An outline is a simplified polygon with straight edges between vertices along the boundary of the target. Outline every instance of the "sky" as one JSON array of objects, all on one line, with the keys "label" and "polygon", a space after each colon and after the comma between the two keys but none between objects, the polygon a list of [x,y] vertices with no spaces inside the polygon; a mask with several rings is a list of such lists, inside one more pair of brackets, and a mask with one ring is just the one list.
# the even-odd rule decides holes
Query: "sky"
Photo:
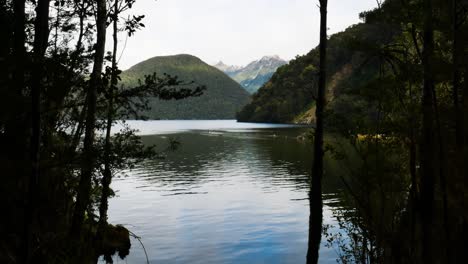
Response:
[{"label": "sky", "polygon": [[[245,65],[264,56],[277,55],[284,59],[289,60],[299,55],[305,54],[318,45],[320,16],[318,5],[319,0],[138,0],[130,12],[134,14],[145,15],[144,21],[145,27],[129,38],[121,34],[119,43],[121,56],[119,63],[120,69],[126,69],[139,62],[155,56],[160,56],[180,54],[190,54],[198,57],[209,64],[214,64],[221,61],[229,65]],[[328,35],[342,31],[349,26],[360,22],[358,13],[377,7],[376,0],[329,0],[328,9]]]}]

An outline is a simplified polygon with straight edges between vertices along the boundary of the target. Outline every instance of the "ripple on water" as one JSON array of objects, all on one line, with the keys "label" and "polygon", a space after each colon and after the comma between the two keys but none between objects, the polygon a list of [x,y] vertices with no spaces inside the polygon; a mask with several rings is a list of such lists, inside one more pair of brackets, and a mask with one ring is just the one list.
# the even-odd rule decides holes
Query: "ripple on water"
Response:
[{"label": "ripple on water", "polygon": [[[310,157],[310,152],[292,137],[282,136],[281,133],[292,133],[286,130],[274,132],[278,136],[274,137],[263,131],[245,133],[235,130],[212,133],[185,133],[175,134],[182,144],[179,150],[167,154],[167,159],[148,161],[143,163],[133,170],[123,172],[129,176],[116,178],[112,186],[118,195],[111,200],[109,218],[112,223],[124,223],[135,233],[142,238],[152,263],[303,263],[307,249],[308,203],[307,197],[309,168],[302,165],[310,162],[299,159]],[[132,249],[127,263],[143,263],[145,259],[141,246],[132,239]],[[322,252],[324,263],[335,263],[335,256],[333,252],[324,248]],[[336,197],[325,197],[327,206],[332,206],[337,202]],[[159,143],[166,139],[155,136],[145,139]],[[334,221],[330,217],[325,222]],[[295,157],[291,153],[298,153]]]}]

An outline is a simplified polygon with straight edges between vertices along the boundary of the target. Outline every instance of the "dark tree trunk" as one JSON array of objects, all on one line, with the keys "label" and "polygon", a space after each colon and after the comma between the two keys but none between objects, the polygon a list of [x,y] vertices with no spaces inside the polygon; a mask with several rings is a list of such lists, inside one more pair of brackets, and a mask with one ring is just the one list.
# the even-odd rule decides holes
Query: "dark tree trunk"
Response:
[{"label": "dark tree trunk", "polygon": [[106,20],[107,16],[106,5],[106,0],[97,0],[97,16],[96,20],[97,32],[97,41],[95,47],[94,63],[87,94],[87,114],[85,124],[86,125],[84,142],[82,163],[80,179],[71,230],[73,236],[77,237],[82,230],[82,226],[86,209],[89,205],[92,177],[95,165],[96,154],[94,148],[94,143],[96,115],[96,111],[97,91],[98,87],[102,85],[101,75],[103,67],[105,49],[106,33]]},{"label": "dark tree trunk", "polygon": [[[13,75],[13,83],[14,83],[9,92],[12,96],[19,99],[23,91],[25,78],[24,79],[25,70],[24,66],[25,60],[25,0],[16,0],[13,2],[14,20],[14,40],[13,54],[16,63]],[[9,120],[5,127],[6,143],[10,143],[8,149],[14,159],[19,159],[25,147],[19,147],[24,144],[20,142],[23,138],[21,135],[16,135],[15,131],[24,131],[24,129],[16,129],[19,123],[16,123],[16,120]],[[25,214],[23,228],[21,250],[24,252],[20,252],[23,257],[22,261],[26,263],[28,259],[29,251],[29,242],[30,227],[28,219],[26,216],[28,214],[26,205],[25,210]],[[19,141],[14,140],[18,137]]]},{"label": "dark tree trunk", "polygon": [[[14,0],[13,3],[14,18],[13,51],[13,60],[14,64],[13,75],[13,84],[7,88],[8,90],[9,100],[12,106],[12,113],[10,118],[6,120],[5,127],[5,146],[3,147],[8,149],[10,160],[17,163],[22,162],[28,158],[27,141],[29,127],[26,123],[26,117],[24,109],[29,106],[24,103],[24,98],[23,93],[25,89],[26,53],[25,43],[26,39],[25,28],[25,23],[26,19],[25,12],[25,0]],[[21,181],[25,181],[24,173],[21,178]]]},{"label": "dark tree trunk", "polygon": [[442,128],[440,118],[440,114],[438,104],[437,96],[434,89],[433,92],[435,117],[437,130],[437,140],[439,145],[438,152],[439,177],[440,183],[440,193],[442,197],[442,201],[443,215],[443,226],[445,234],[445,243],[442,243],[444,250],[446,260],[447,262],[450,255],[450,248],[448,245],[450,241],[450,230],[448,220],[448,192],[447,187],[446,162],[445,146],[442,134]]},{"label": "dark tree trunk", "polygon": [[411,184],[411,196],[413,200],[413,201],[417,201],[419,187],[418,189],[417,169],[416,166],[416,144],[414,128],[411,128],[410,136],[409,151],[409,164],[410,168]]},{"label": "dark tree trunk", "polygon": [[415,129],[413,126],[414,123],[411,117],[410,122],[411,129],[410,130],[409,161],[411,181],[411,185],[409,202],[410,214],[410,221],[411,227],[410,232],[411,242],[410,240],[411,246],[410,250],[412,255],[416,251],[417,247],[417,222],[416,222],[419,216],[419,181],[417,177],[417,169],[416,164],[417,160],[416,135]]},{"label": "dark tree trunk", "polygon": [[84,26],[86,16],[86,12],[88,12],[88,10],[89,6],[87,5],[85,1],[81,0],[82,1],[77,1],[75,4],[75,8],[78,9],[78,14],[79,20],[78,25],[79,23],[79,29],[77,42],[75,46],[75,51],[71,54],[70,72],[73,72],[75,69],[80,52],[81,53],[83,46],[84,29],[85,25]]},{"label": "dark tree trunk", "polygon": [[457,2],[457,0],[451,0],[451,9],[450,16],[452,19],[452,49],[453,71],[452,82],[453,88],[453,92],[452,90],[454,108],[455,118],[456,140],[457,154],[460,155],[462,150],[463,140],[462,121],[461,116],[462,118],[459,95],[460,85],[460,51],[458,35]]},{"label": "dark tree trunk", "polygon": [[[461,165],[460,169],[464,178],[464,190],[468,190],[468,162],[466,162],[466,157],[468,157],[468,65],[465,65],[464,72],[465,79],[464,81],[462,99],[462,107],[463,107],[461,119],[462,120],[461,129],[463,133],[463,143],[462,156],[464,157],[464,161]],[[468,215],[465,214],[465,224],[468,224]],[[466,53],[462,55],[466,60],[468,57]],[[468,201],[464,201],[464,204],[467,205]],[[466,226],[467,231],[468,233],[468,226]],[[468,194],[464,196],[468,198]]]},{"label": "dark tree trunk", "polygon": [[[460,104],[459,108],[460,108],[459,114],[460,126],[459,128],[460,132],[461,147],[459,155],[461,162],[458,169],[461,176],[461,181],[463,181],[464,191],[468,190],[468,164],[467,160],[468,154],[468,48],[468,40],[466,37],[468,34],[468,0],[458,0],[455,2],[459,4],[457,9],[453,11],[458,13],[455,36],[457,39],[457,45],[458,49],[457,52],[459,67],[459,71],[462,76],[463,83],[462,81],[459,86]],[[465,235],[468,234],[468,215],[467,211],[464,215],[464,225]],[[468,205],[468,195],[464,195],[462,198],[464,207]]]},{"label": "dark tree trunk", "polygon": [[432,17],[432,0],[424,0],[424,44],[423,57],[424,79],[423,87],[422,108],[423,119],[422,130],[422,139],[420,148],[421,170],[421,207],[422,241],[422,263],[433,263],[433,239],[432,232],[434,200],[435,169],[435,153],[436,151],[434,130],[435,132],[434,120],[435,116],[433,103],[434,103],[433,93],[434,87],[432,60],[434,47]]},{"label": "dark tree trunk", "polygon": [[33,52],[33,63],[31,89],[31,133],[30,148],[31,172],[29,182],[29,191],[28,208],[26,216],[29,225],[28,248],[26,252],[27,263],[32,262],[32,250],[31,246],[34,233],[33,227],[37,218],[36,214],[39,200],[39,164],[41,132],[41,112],[40,108],[42,85],[41,79],[44,71],[44,55],[47,47],[49,32],[49,0],[40,0],[37,2],[36,13],[35,30]]},{"label": "dark tree trunk", "polygon": [[319,47],[320,53],[319,78],[318,93],[316,103],[316,125],[314,143],[314,159],[312,168],[309,198],[310,211],[309,224],[309,237],[307,257],[307,264],[318,263],[320,246],[322,231],[323,206],[322,197],[323,158],[324,154],[323,145],[323,115],[325,103],[326,77],[326,60],[327,38],[327,0],[320,0],[320,13],[321,17],[320,30],[320,43]]},{"label": "dark tree trunk", "polygon": [[26,51],[25,46],[25,0],[15,0],[13,4],[15,22],[14,20],[14,47],[13,54],[15,59],[16,65],[14,73],[15,88],[17,94],[21,94],[24,87],[24,70],[25,54]]},{"label": "dark tree trunk", "polygon": [[113,106],[114,89],[116,86],[118,81],[116,56],[117,52],[118,40],[117,36],[118,32],[118,16],[119,12],[118,7],[119,0],[115,0],[114,8],[113,21],[113,43],[112,66],[112,71],[111,82],[108,93],[108,104],[107,115],[106,134],[104,152],[104,171],[102,181],[102,191],[99,210],[100,214],[99,223],[99,227],[102,228],[107,222],[108,200],[110,193],[110,184],[112,179],[111,160],[111,131],[114,115],[114,104]]}]

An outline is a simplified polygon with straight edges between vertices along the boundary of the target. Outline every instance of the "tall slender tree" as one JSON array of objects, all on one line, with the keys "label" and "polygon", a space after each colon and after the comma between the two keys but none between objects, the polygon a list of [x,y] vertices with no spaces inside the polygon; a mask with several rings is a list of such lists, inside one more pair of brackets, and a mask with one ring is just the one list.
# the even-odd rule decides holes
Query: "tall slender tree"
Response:
[{"label": "tall slender tree", "polygon": [[424,20],[423,39],[424,39],[422,59],[424,74],[423,72],[422,119],[422,125],[420,150],[421,168],[421,203],[422,245],[422,263],[432,263],[433,259],[433,238],[432,231],[434,204],[434,191],[436,167],[435,153],[437,149],[435,145],[435,137],[434,133],[435,129],[434,122],[435,117],[434,108],[434,95],[433,62],[434,44],[432,0],[424,0],[424,5],[423,9],[424,15]]},{"label": "tall slender tree", "polygon": [[461,111],[459,95],[460,87],[460,63],[461,55],[460,53],[458,25],[459,24],[458,17],[458,0],[451,0],[450,10],[449,14],[451,18],[452,44],[452,61],[453,65],[452,76],[452,83],[453,89],[452,91],[455,116],[456,142],[458,152],[460,151],[463,144],[463,140],[462,121],[461,119],[462,115]]},{"label": "tall slender tree", "polygon": [[320,0],[320,43],[319,47],[320,57],[318,91],[316,101],[316,124],[314,142],[314,157],[311,176],[311,180],[309,198],[310,213],[309,220],[309,241],[307,257],[307,263],[309,264],[318,262],[322,230],[323,207],[322,194],[323,162],[324,151],[323,146],[323,131],[326,83],[326,66],[327,44],[327,6],[328,0]]},{"label": "tall slender tree", "polygon": [[[16,59],[16,64],[13,73],[13,84],[10,89],[9,94],[11,94],[13,98],[18,99],[20,98],[25,84],[25,57],[26,53],[25,44],[25,0],[13,0],[14,22],[13,54]],[[28,259],[30,243],[30,223],[26,217],[25,217],[22,238],[22,250],[24,251],[23,260],[26,263]],[[21,140],[23,136],[19,135],[14,136],[14,132],[17,125],[14,119],[13,120],[9,120],[5,127],[6,136],[11,143],[10,139],[14,139],[17,137]],[[12,147],[10,148],[12,156],[16,159],[20,158],[20,154],[23,149],[19,150],[19,145],[17,140],[16,142],[12,143]],[[27,205],[25,211],[25,215],[27,214]]]},{"label": "tall slender tree", "polygon": [[110,184],[112,179],[111,160],[111,132],[114,116],[114,95],[118,80],[117,54],[118,42],[118,20],[120,11],[119,10],[119,0],[115,0],[113,8],[112,18],[113,24],[113,50],[112,54],[111,77],[111,81],[108,89],[107,96],[108,103],[107,110],[106,130],[104,150],[104,169],[102,181],[102,191],[99,209],[99,227],[102,228],[107,222],[108,199],[110,192]]},{"label": "tall slender tree", "polygon": [[78,236],[82,230],[82,226],[86,209],[89,203],[92,178],[95,166],[96,156],[94,145],[94,141],[96,121],[96,113],[97,91],[102,86],[102,73],[104,61],[106,34],[107,10],[105,0],[97,0],[97,12],[96,23],[97,33],[93,68],[88,87],[86,100],[87,106],[87,111],[85,125],[85,135],[83,149],[83,155],[80,179],[73,217],[71,231],[73,236]]},{"label": "tall slender tree", "polygon": [[31,92],[31,133],[30,148],[31,172],[29,181],[29,195],[26,218],[29,225],[29,235],[27,240],[28,246],[25,253],[27,259],[27,263],[31,263],[32,259],[32,241],[34,232],[32,227],[36,218],[37,203],[39,192],[39,163],[40,153],[41,131],[41,98],[42,84],[41,80],[43,75],[44,67],[44,56],[48,45],[49,27],[49,0],[38,0],[36,8],[36,17],[34,29],[33,62]]},{"label": "tall slender tree", "polygon": [[14,18],[13,25],[13,45],[12,54],[14,57],[13,80],[13,84],[7,88],[9,96],[11,96],[10,101],[14,102],[12,110],[14,114],[12,118],[6,121],[5,128],[5,133],[7,140],[4,142],[9,142],[8,146],[8,150],[11,156],[17,161],[24,159],[24,154],[26,150],[26,145],[27,129],[24,115],[23,114],[24,108],[28,106],[23,104],[23,97],[22,95],[26,87],[26,80],[25,76],[26,68],[26,25],[25,2],[24,0],[13,0],[13,7]]}]

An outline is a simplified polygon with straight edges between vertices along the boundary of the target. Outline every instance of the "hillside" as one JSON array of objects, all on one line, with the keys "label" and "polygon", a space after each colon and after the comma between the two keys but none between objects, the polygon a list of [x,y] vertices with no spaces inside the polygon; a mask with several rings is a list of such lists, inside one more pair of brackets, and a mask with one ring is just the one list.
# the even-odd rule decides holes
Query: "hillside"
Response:
[{"label": "hillside", "polygon": [[286,64],[286,61],[277,56],[266,56],[258,60],[254,61],[250,63],[245,67],[233,66],[225,65],[222,61],[213,66],[224,72],[243,86],[245,90],[252,94],[256,92],[263,84],[270,80],[273,74],[277,69],[279,67]]},{"label": "hillside", "polygon": [[150,101],[151,110],[143,114],[152,119],[233,119],[235,115],[249,100],[249,94],[238,84],[221,71],[207,64],[198,58],[190,55],[177,55],[169,56],[155,57],[142,62],[135,65],[121,74],[122,83],[127,86],[137,85],[138,79],[142,79],[146,75],[156,72],[159,76],[165,73],[179,77],[179,79],[187,82],[194,81],[196,85],[205,85],[207,88],[202,96],[178,101],[163,101],[155,98]]},{"label": "hillside", "polygon": [[[314,95],[316,91],[317,76],[319,59],[318,47],[303,56],[299,56],[277,70],[269,81],[262,86],[252,97],[252,101],[239,112],[237,116],[238,121],[255,122],[298,123],[313,123],[315,110]],[[361,23],[350,27],[344,31],[331,36],[328,43],[327,88],[328,108],[338,112],[346,111],[354,102],[350,99],[356,88],[364,85],[377,74],[378,68],[375,61],[369,59],[361,52],[367,48],[366,43],[387,43],[393,38],[393,34],[380,34],[381,26]]]}]

